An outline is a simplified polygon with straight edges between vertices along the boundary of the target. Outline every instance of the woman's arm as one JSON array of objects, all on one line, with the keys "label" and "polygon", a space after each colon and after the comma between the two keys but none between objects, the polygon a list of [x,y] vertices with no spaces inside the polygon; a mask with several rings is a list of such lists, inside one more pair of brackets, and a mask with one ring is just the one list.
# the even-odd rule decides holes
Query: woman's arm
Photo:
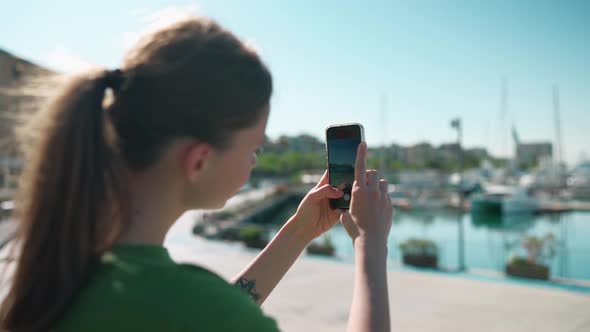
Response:
[{"label": "woman's arm", "polygon": [[309,243],[314,239],[334,226],[338,221],[342,211],[329,209],[329,199],[342,197],[343,192],[331,186],[328,182],[327,171],[323,176],[317,185],[308,192],[301,202],[294,216],[290,218],[266,247],[232,282],[238,286],[250,295],[257,304],[261,305]]},{"label": "woman's arm", "polygon": [[388,192],[388,184],[386,180],[380,179],[376,170],[366,170],[366,143],[362,142],[359,146],[355,168],[355,182],[353,186],[350,210],[341,216],[341,222],[352,239],[355,251],[355,275],[353,297],[347,331],[360,331],[375,332],[390,331],[390,325],[386,266],[387,254],[387,242],[392,223],[393,210]]},{"label": "woman's arm", "polygon": [[272,240],[246,268],[244,268],[232,282],[243,290],[260,306],[275,287],[312,239],[310,238],[309,233],[297,226],[301,224],[297,219],[297,215],[291,217]]},{"label": "woman's arm", "polygon": [[383,245],[360,243],[363,241],[356,241],[355,246],[355,274],[353,296],[347,330],[350,331],[389,331],[390,326],[387,279],[386,267],[387,247]]}]

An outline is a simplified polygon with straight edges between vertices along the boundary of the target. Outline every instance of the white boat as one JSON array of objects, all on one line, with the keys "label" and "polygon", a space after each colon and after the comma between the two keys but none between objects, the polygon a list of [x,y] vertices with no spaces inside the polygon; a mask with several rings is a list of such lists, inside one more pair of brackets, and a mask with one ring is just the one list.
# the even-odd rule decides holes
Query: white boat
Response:
[{"label": "white boat", "polygon": [[538,208],[538,203],[536,199],[528,193],[527,189],[523,187],[520,187],[497,185],[484,186],[485,192],[473,195],[471,199],[471,212],[474,213],[497,214],[505,215],[519,213],[534,213]]},{"label": "white boat", "polygon": [[392,205],[394,208],[398,208],[402,210],[410,210],[412,207],[411,200],[409,196],[406,192],[397,190],[390,192],[389,193],[389,197],[390,195]]},{"label": "white boat", "polygon": [[459,196],[456,192],[439,190],[431,189],[433,190],[419,190],[412,192],[397,189],[389,192],[392,204],[393,207],[405,210],[441,210],[451,208],[458,208],[459,204]]},{"label": "white boat", "polygon": [[590,199],[590,161],[586,161],[577,166],[572,172],[568,180],[568,184],[571,198],[578,199],[586,200]]}]

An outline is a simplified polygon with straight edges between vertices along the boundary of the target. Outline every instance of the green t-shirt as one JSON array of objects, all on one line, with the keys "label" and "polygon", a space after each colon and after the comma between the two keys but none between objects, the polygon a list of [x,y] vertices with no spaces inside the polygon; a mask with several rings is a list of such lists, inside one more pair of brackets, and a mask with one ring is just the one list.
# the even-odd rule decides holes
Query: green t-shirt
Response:
[{"label": "green t-shirt", "polygon": [[204,331],[279,331],[275,320],[264,315],[260,308],[242,291],[212,272],[197,266],[177,264],[172,260],[165,247],[152,245],[118,245],[104,255],[94,270],[88,284],[83,288],[57,327],[57,331]]}]

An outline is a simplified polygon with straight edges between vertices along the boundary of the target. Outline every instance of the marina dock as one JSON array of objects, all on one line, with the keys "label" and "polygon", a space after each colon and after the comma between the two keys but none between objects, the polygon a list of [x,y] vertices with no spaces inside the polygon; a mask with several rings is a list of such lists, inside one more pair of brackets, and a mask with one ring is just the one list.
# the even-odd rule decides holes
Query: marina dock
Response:
[{"label": "marina dock", "polygon": [[559,213],[564,212],[577,211],[590,212],[590,202],[576,201],[569,202],[556,202],[544,203],[540,204],[537,213]]}]

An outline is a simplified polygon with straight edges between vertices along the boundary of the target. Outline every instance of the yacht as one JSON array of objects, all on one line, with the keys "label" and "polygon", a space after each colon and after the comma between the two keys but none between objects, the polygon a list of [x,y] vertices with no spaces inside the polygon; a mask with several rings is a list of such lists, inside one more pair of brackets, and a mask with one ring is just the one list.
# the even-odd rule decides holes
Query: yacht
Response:
[{"label": "yacht", "polygon": [[534,213],[538,208],[538,203],[536,199],[528,193],[527,188],[523,187],[499,185],[484,186],[484,192],[475,194],[471,197],[471,213],[499,214],[502,215],[520,213]]}]

